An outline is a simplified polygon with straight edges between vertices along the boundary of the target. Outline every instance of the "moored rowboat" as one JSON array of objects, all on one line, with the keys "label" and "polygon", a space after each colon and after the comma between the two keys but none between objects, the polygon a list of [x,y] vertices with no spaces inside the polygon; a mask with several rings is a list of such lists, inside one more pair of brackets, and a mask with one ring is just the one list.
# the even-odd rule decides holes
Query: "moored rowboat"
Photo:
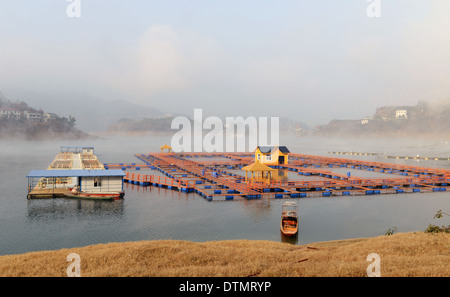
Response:
[{"label": "moored rowboat", "polygon": [[288,201],[290,202],[285,202],[282,207],[282,214],[281,218],[280,227],[282,233],[287,236],[293,236],[297,234],[298,230],[298,206],[294,203],[296,202],[292,202]]}]

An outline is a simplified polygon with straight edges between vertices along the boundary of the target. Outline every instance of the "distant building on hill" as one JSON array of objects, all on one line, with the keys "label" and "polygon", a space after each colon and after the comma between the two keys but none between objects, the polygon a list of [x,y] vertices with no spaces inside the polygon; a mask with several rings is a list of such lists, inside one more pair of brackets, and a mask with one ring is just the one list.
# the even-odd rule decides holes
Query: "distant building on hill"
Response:
[{"label": "distant building on hill", "polygon": [[60,117],[56,114],[52,113],[44,113],[43,116],[43,120],[46,122],[50,120],[57,119]]},{"label": "distant building on hill", "polygon": [[25,111],[24,114],[25,118],[29,121],[36,122],[40,122],[42,119],[42,114],[40,113],[35,112],[31,112]]},{"label": "distant building on hill", "polygon": [[401,120],[408,119],[410,114],[410,112],[415,111],[415,107],[405,106],[386,106],[382,107],[378,107],[373,117],[374,119],[386,121],[397,120]]},{"label": "distant building on hill", "polygon": [[396,110],[396,114],[395,117],[397,120],[406,119],[408,118],[408,111],[405,109],[398,109],[400,110]]},{"label": "distant building on hill", "polygon": [[26,110],[22,110],[18,108],[14,108],[4,107],[0,109],[0,119],[15,119],[13,120],[25,119],[26,121],[35,122],[47,122],[50,120],[58,119],[60,118],[57,114],[51,113],[45,113],[34,111]]},{"label": "distant building on hill", "polygon": [[22,117],[22,113],[19,109],[15,108],[3,108],[1,109],[0,110],[0,118],[13,119],[19,119]]}]

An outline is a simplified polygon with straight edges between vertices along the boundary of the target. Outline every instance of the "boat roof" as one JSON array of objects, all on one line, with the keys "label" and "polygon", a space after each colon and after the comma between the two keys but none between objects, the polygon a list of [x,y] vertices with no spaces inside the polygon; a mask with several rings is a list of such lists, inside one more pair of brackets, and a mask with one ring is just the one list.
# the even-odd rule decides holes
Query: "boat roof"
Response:
[{"label": "boat roof", "polygon": [[60,149],[61,152],[67,152],[78,153],[82,153],[85,149],[94,151],[94,147],[92,146],[61,146]]},{"label": "boat roof", "polygon": [[123,170],[115,169],[113,170],[31,170],[27,176],[28,178],[33,177],[97,177],[118,176],[122,176],[122,177],[126,175]]},{"label": "boat roof", "polygon": [[284,205],[289,206],[297,206],[296,202],[292,201],[286,201],[282,204]]},{"label": "boat roof", "polygon": [[298,210],[298,206],[295,202],[291,201],[287,201],[283,203],[282,208],[283,212],[285,210],[292,211],[296,211]]}]

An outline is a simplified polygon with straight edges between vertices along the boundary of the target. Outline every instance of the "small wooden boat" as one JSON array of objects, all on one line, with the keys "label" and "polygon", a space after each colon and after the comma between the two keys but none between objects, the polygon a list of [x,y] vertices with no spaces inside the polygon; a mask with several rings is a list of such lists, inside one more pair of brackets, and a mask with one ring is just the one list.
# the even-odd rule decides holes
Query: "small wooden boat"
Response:
[{"label": "small wooden boat", "polygon": [[298,205],[294,202],[288,201],[283,204],[282,209],[281,223],[280,224],[281,231],[284,235],[289,236],[293,236],[297,234],[298,230]]}]

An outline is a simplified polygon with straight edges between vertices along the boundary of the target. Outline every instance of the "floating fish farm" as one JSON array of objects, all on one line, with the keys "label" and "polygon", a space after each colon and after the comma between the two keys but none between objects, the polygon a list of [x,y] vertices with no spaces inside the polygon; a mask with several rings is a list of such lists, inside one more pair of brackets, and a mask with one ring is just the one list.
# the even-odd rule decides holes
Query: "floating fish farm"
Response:
[{"label": "floating fish farm", "polygon": [[126,172],[125,182],[143,187],[159,187],[187,193],[194,192],[211,201],[245,199],[259,199],[265,197],[278,199],[287,198],[322,197],[364,195],[398,194],[409,193],[438,192],[447,191],[450,181],[450,170],[396,164],[290,153],[288,162],[281,164],[263,165],[270,170],[270,174],[257,174],[249,179],[243,169],[258,162],[254,153],[182,153],[162,152],[135,155],[139,163],[110,163],[104,164],[105,169],[120,169]]}]

